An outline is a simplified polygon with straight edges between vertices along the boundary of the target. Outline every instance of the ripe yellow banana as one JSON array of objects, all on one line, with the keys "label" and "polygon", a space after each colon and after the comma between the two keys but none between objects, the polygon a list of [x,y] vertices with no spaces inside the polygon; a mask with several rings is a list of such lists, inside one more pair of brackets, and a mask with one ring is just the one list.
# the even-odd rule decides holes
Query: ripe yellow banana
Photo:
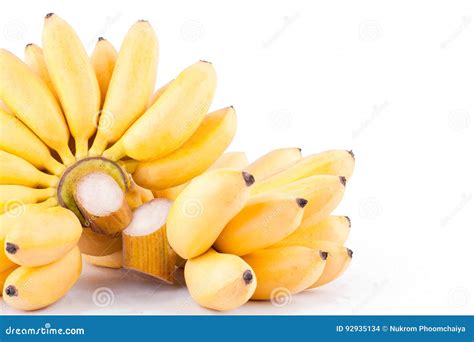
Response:
[{"label": "ripe yellow banana", "polygon": [[75,247],[60,259],[52,263],[43,266],[35,267],[22,266],[16,269],[7,277],[3,290],[3,300],[9,305],[16,309],[25,310],[36,310],[52,304],[62,298],[74,285],[80,276],[82,268],[82,260],[79,248]]},{"label": "ripe yellow banana", "polygon": [[[182,145],[198,128],[209,108],[213,98],[216,86],[216,73],[211,63],[200,61],[185,69],[170,85],[154,104],[124,133],[123,137],[110,148],[104,152],[104,157],[114,160],[118,160],[126,156],[139,161],[153,160],[164,156],[172,152]],[[157,142],[152,144],[149,142]]]},{"label": "ripe yellow banana", "polygon": [[125,194],[125,198],[131,210],[133,210],[137,208],[143,204],[150,201],[154,199],[152,191],[148,189],[143,188],[137,185],[132,178],[129,188]]},{"label": "ripe yellow banana", "polygon": [[103,106],[109,85],[115,65],[117,57],[117,52],[111,43],[107,40],[102,37],[100,37],[97,42],[94,50],[91,56],[91,62],[95,72],[99,85],[101,97],[101,108]]},{"label": "ripe yellow banana", "polygon": [[239,257],[231,254],[221,254],[211,249],[204,254],[195,258],[191,259],[186,262],[184,273],[187,287],[193,299],[199,304],[204,307],[219,311],[223,311],[235,309],[241,306],[247,302],[253,294],[257,285],[257,280],[251,267]]},{"label": "ripe yellow banana", "polygon": [[171,80],[171,81],[161,87],[155,91],[149,101],[148,106],[147,108],[151,107],[165,91],[168,87],[174,80]]},{"label": "ripe yellow banana", "polygon": [[90,151],[89,155],[100,155],[106,149],[108,144],[116,142],[123,134],[145,111],[155,85],[158,59],[158,42],[154,30],[147,21],[139,21],[130,28],[125,37],[116,60],[115,67],[108,88],[100,118],[96,137]]},{"label": "ripe yellow banana", "polygon": [[1,215],[0,216],[0,269],[0,273],[2,273],[11,268],[15,266],[16,264],[14,263],[7,257],[6,252],[4,247],[5,245],[5,241],[6,235],[8,231],[9,225],[12,221],[13,216],[9,216],[5,214]]},{"label": "ripe yellow banana", "polygon": [[139,163],[137,168],[133,175],[134,180],[142,187],[158,190],[164,189],[182,184],[202,173],[212,165],[230,144],[235,134],[237,123],[237,119],[233,107],[229,107],[212,113],[206,116],[199,127],[189,140],[176,150],[170,154],[164,157],[154,161]]},{"label": "ripe yellow banana", "polygon": [[14,155],[0,150],[0,184],[19,185],[23,185],[29,187],[55,187],[59,180],[57,176],[47,174],[40,171],[31,164],[20,157]]},{"label": "ripe yellow banana", "polygon": [[260,249],[268,247],[274,244],[292,233],[300,225],[303,215],[303,209],[307,203],[306,199],[298,198],[287,194],[273,193],[252,197],[242,210],[228,223],[214,244],[215,248],[220,252],[234,254],[240,256],[248,254]]},{"label": "ripe yellow banana", "polygon": [[65,114],[70,131],[75,140],[76,159],[87,156],[89,139],[96,131],[96,123],[100,108],[100,91],[97,79],[89,57],[79,38],[71,26],[55,14],[48,14],[45,19],[43,35],[43,53],[49,73]]},{"label": "ripe yellow banana", "polygon": [[335,209],[342,199],[345,189],[345,177],[326,175],[318,175],[313,177],[304,178],[298,181],[281,186],[275,189],[275,191],[285,192],[308,200],[308,204],[305,208],[303,218],[306,224],[314,224],[318,223],[325,218]]},{"label": "ripe yellow banana", "polygon": [[54,196],[56,191],[54,188],[47,188],[41,189],[31,188],[20,185],[0,185],[0,214],[10,210],[19,205],[36,203],[44,201],[49,198]]},{"label": "ripe yellow banana", "polygon": [[321,250],[324,250],[328,252],[328,256],[324,270],[321,276],[318,280],[308,287],[308,289],[319,287],[328,283],[334,280],[342,275],[346,270],[349,266],[352,260],[353,253],[350,249],[341,246],[337,244],[326,241],[313,241],[312,246]]},{"label": "ripe yellow banana", "polygon": [[308,224],[308,221],[303,220],[300,226],[290,235],[272,246],[290,246],[294,245],[311,246],[311,241],[327,241],[341,245],[345,243],[349,235],[350,227],[350,219],[346,216],[330,216],[315,224]]},{"label": "ripe yellow banana", "polygon": [[39,169],[45,169],[54,174],[58,175],[64,171],[65,167],[51,156],[49,150],[45,144],[19,120],[15,117],[0,110],[0,149],[18,156],[29,162]]},{"label": "ripe yellow banana", "polygon": [[74,158],[68,146],[69,138],[69,133],[68,128],[60,107],[54,96],[42,79],[38,76],[23,62],[11,53],[3,49],[0,49],[0,97],[23,123],[27,125],[40,139],[59,154],[63,162],[68,165],[74,162]]},{"label": "ripe yellow banana", "polygon": [[84,260],[90,264],[101,267],[111,268],[118,269],[122,267],[122,252],[121,250],[111,254],[102,256],[94,256],[83,254]]},{"label": "ripe yellow banana", "polygon": [[317,175],[331,175],[342,176],[349,180],[354,168],[354,157],[352,151],[340,150],[331,150],[303,158],[291,166],[257,183],[252,190],[253,194],[270,191],[274,188],[312,176]]},{"label": "ripe yellow banana", "polygon": [[280,148],[272,151],[264,155],[249,165],[245,170],[254,176],[257,182],[261,181],[261,180],[285,169],[292,165],[301,159],[301,149],[297,148]]},{"label": "ripe yellow banana", "polygon": [[0,100],[0,110],[1,110],[7,114],[14,115],[12,112],[3,101]]},{"label": "ripe yellow banana", "polygon": [[258,281],[256,290],[251,299],[262,300],[279,300],[278,297],[282,294],[289,296],[295,294],[304,290],[316,282],[325,268],[327,253],[305,247],[297,246],[273,248],[259,250],[242,258],[251,266],[255,273]]},{"label": "ripe yellow banana", "polygon": [[44,82],[48,87],[53,95],[59,100],[49,74],[41,47],[35,44],[28,44],[25,48],[25,62]]},{"label": "ripe yellow banana", "polygon": [[0,294],[1,297],[3,293],[3,288],[7,277],[17,268],[20,266],[16,265],[13,265],[13,266],[3,271],[0,271],[0,289],[2,289],[2,294]]},{"label": "ripe yellow banana", "polygon": [[228,169],[219,169],[202,174],[194,179],[178,197],[172,206],[167,221],[167,235],[170,245],[177,254],[185,259],[197,257],[207,251],[215,241],[226,225],[244,206],[249,194],[249,188],[254,182],[253,176],[240,170]]},{"label": "ripe yellow banana", "polygon": [[82,227],[77,217],[70,211],[61,207],[52,207],[44,210],[24,213],[22,216],[17,218],[9,228],[5,238],[5,249],[8,257],[15,263],[20,265],[33,267],[48,264],[61,258],[76,245],[80,238],[82,231]]}]

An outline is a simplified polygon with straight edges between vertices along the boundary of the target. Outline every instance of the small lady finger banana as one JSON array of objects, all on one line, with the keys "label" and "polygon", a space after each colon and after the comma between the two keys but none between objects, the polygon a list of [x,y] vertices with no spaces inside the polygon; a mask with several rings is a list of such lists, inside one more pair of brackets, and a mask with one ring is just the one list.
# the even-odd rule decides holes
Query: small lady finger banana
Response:
[{"label": "small lady finger banana", "polygon": [[264,155],[249,165],[245,170],[254,176],[257,182],[263,179],[281,171],[286,168],[295,163],[301,159],[301,149],[297,148],[280,148],[272,151]]},{"label": "small lady finger banana", "polygon": [[115,65],[117,57],[117,52],[111,43],[107,40],[102,37],[100,37],[97,42],[94,50],[91,56],[91,62],[95,72],[99,85],[101,96],[101,107],[102,109],[112,75]]},{"label": "small lady finger banana", "polygon": [[49,198],[54,196],[56,191],[54,188],[48,188],[40,189],[27,187],[19,185],[0,185],[0,214],[10,210],[19,205],[35,203],[41,202]]},{"label": "small lady finger banana", "polygon": [[55,97],[59,100],[57,96],[56,91],[50,77],[46,64],[44,57],[43,50],[38,45],[34,44],[28,44],[25,48],[25,63],[43,80]]}]

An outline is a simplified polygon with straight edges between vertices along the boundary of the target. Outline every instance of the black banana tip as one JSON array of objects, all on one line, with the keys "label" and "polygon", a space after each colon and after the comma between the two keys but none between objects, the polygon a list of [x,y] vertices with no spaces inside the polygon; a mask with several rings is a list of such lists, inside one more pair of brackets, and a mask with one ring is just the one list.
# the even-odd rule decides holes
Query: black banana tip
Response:
[{"label": "black banana tip", "polygon": [[33,45],[33,43],[29,43],[24,47],[27,48]]},{"label": "black banana tip", "polygon": [[148,23],[148,20],[143,19],[139,19],[141,20],[138,20],[138,22]]},{"label": "black banana tip", "polygon": [[297,150],[298,148],[299,152],[302,152],[302,149],[298,147]]},{"label": "black banana tip", "polygon": [[11,285],[10,285],[5,288],[5,294],[10,297],[17,296],[18,294],[18,292],[15,286]]},{"label": "black banana tip", "polygon": [[51,17],[55,14],[51,12],[51,13],[46,14],[45,19],[46,17],[46,19]]},{"label": "black banana tip", "polygon": [[347,248],[347,252],[348,256],[352,259],[353,255],[353,251],[351,249]]},{"label": "black banana tip", "polygon": [[211,64],[213,63],[206,60],[200,60],[200,62],[207,63],[207,64]]},{"label": "black banana tip", "polygon": [[347,179],[345,178],[347,177],[341,176],[339,178],[342,185],[345,186],[346,186]]},{"label": "black banana tip", "polygon": [[354,152],[351,150],[347,150],[347,151],[351,156],[355,161],[355,159]]},{"label": "black banana tip", "polygon": [[304,208],[308,202],[308,200],[301,198],[297,198],[296,201],[299,207],[300,206],[302,208]]},{"label": "black banana tip", "polygon": [[6,245],[5,250],[10,254],[14,254],[18,251],[19,247],[15,244],[7,242],[6,241]]},{"label": "black banana tip", "polygon": [[100,37],[99,36],[98,41],[102,41],[106,39],[104,37]]},{"label": "black banana tip", "polygon": [[349,227],[350,229],[351,227],[351,220],[349,216],[345,216],[346,220],[348,221]]},{"label": "black banana tip", "polygon": [[243,279],[246,285],[250,284],[253,280],[253,275],[251,271],[249,270],[245,270],[247,271],[244,271],[243,275]]},{"label": "black banana tip", "polygon": [[255,179],[254,176],[246,172],[242,172],[243,177],[245,182],[248,187],[254,184],[255,183]]},{"label": "black banana tip", "polygon": [[322,260],[326,260],[328,256],[328,252],[322,251],[319,252],[319,253]]}]

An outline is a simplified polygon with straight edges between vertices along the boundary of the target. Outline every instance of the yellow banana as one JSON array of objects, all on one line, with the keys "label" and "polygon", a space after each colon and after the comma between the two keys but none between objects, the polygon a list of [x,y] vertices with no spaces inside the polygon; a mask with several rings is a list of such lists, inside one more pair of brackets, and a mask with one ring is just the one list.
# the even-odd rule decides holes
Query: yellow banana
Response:
[{"label": "yellow banana", "polygon": [[0,185],[0,214],[10,210],[19,205],[36,203],[41,202],[49,198],[54,196],[56,191],[54,188],[47,188],[41,189],[31,188],[20,185]]},{"label": "yellow banana", "polygon": [[185,259],[196,257],[207,251],[215,241],[226,225],[244,206],[249,194],[249,188],[254,182],[253,176],[242,171],[231,169],[220,169],[207,172],[195,178],[178,197],[171,207],[167,222],[167,235],[170,245],[177,254]]},{"label": "yellow banana", "polygon": [[28,126],[40,139],[59,154],[63,162],[68,165],[74,162],[74,158],[68,146],[69,138],[69,131],[59,105],[54,96],[42,79],[33,72],[30,68],[14,55],[4,49],[0,49],[0,97],[22,122]]},{"label": "yellow banana", "polygon": [[295,197],[287,194],[272,193],[258,196],[250,199],[245,206],[226,226],[216,241],[214,245],[218,251],[242,256],[270,246],[284,238],[293,232],[299,225],[303,216],[303,209],[308,202],[304,199]]},{"label": "yellow banana", "polygon": [[201,123],[210,106],[216,87],[216,75],[212,63],[200,61],[185,69],[170,85],[154,104],[124,133],[123,137],[110,148],[104,152],[104,157],[114,160],[127,156],[136,160],[142,161],[153,160],[164,156],[174,151],[189,139]]},{"label": "yellow banana", "polygon": [[60,259],[44,266],[34,267],[22,266],[16,269],[7,277],[3,290],[3,300],[9,305],[16,309],[25,310],[36,310],[50,305],[62,298],[74,285],[79,278],[82,268],[82,260],[79,248],[75,247]]},{"label": "yellow banana", "polygon": [[122,249],[122,236],[113,236],[101,234],[93,232],[90,228],[83,228],[82,234],[80,239],[78,245],[82,253],[91,256],[104,256],[112,254]]},{"label": "yellow banana", "polygon": [[56,175],[60,174],[64,171],[65,167],[51,156],[49,150],[45,144],[19,120],[15,117],[0,110],[0,149],[18,156],[29,162],[39,169],[44,169]]},{"label": "yellow banana", "polygon": [[0,100],[0,110],[1,110],[7,114],[11,115],[15,115],[12,112],[3,101]]},{"label": "yellow banana", "polygon": [[305,247],[297,246],[273,248],[259,250],[242,258],[251,266],[255,273],[258,281],[256,290],[251,299],[260,300],[281,300],[280,296],[290,296],[304,290],[316,282],[325,268],[327,253]]},{"label": "yellow banana", "polygon": [[25,62],[44,82],[48,87],[53,95],[58,99],[54,86],[52,82],[45,62],[44,55],[42,49],[38,45],[34,44],[28,44],[25,48]]},{"label": "yellow banana", "polygon": [[[230,152],[222,154],[219,158],[207,171],[223,168],[227,168],[242,169],[248,165],[248,161],[246,156],[244,152]],[[177,197],[187,186],[190,182],[173,187],[161,190],[152,190],[153,194],[155,198],[166,198],[174,201]]]},{"label": "yellow banana", "polygon": [[5,282],[6,278],[17,268],[19,267],[18,265],[14,265],[9,268],[3,271],[0,271],[0,289],[2,289],[2,294],[0,294],[0,297],[3,293],[3,289]]},{"label": "yellow banana", "polygon": [[99,85],[101,96],[101,108],[102,108],[115,65],[117,57],[117,52],[113,46],[109,41],[102,37],[100,37],[97,42],[94,50],[91,56],[91,62],[95,72]]},{"label": "yellow banana", "polygon": [[311,245],[316,248],[327,251],[328,255],[325,267],[323,272],[321,276],[318,280],[308,287],[308,289],[319,287],[328,283],[334,280],[342,275],[346,271],[350,264],[352,260],[353,252],[349,249],[333,243],[326,241],[314,241]]},{"label": "yellow banana", "polygon": [[252,190],[252,193],[260,193],[270,191],[274,188],[312,176],[317,175],[331,175],[342,176],[349,180],[354,168],[354,157],[352,151],[340,150],[331,150],[303,158],[291,166],[257,183]]},{"label": "yellow banana", "polygon": [[308,224],[307,221],[303,220],[300,226],[290,235],[275,244],[271,247],[278,246],[290,246],[294,245],[311,246],[310,241],[327,241],[342,245],[345,243],[349,235],[350,227],[350,219],[346,216],[330,216],[315,224]]},{"label": "yellow banana", "polygon": [[21,158],[12,154],[0,150],[0,184],[21,185],[29,187],[55,187],[59,181],[58,177],[44,173],[35,168],[33,165]]},{"label": "yellow banana", "polygon": [[118,269],[122,267],[122,251],[118,251],[111,254],[102,256],[94,256],[83,254],[83,256],[84,260],[90,264],[101,267],[111,268]]},{"label": "yellow banana", "polygon": [[82,227],[77,217],[70,211],[61,207],[52,207],[44,210],[24,213],[20,218],[19,216],[9,229],[5,237],[5,249],[8,257],[15,263],[20,265],[33,267],[43,265],[58,260],[74,247],[78,242],[82,232]]},{"label": "yellow banana", "polygon": [[5,239],[11,223],[16,218],[13,216],[5,214],[0,215],[0,270],[0,274],[11,268],[17,265],[11,261],[7,256],[4,246],[5,246]]},{"label": "yellow banana", "polygon": [[148,106],[147,108],[151,107],[165,91],[168,87],[174,80],[171,80],[171,81],[161,87],[154,92],[149,101]]},{"label": "yellow banana", "polygon": [[96,131],[96,123],[100,108],[100,91],[97,79],[89,57],[79,38],[71,26],[55,14],[48,14],[45,19],[43,35],[43,48],[44,56],[48,70],[64,111],[70,131],[75,140],[76,159],[87,156],[89,139]]},{"label": "yellow banana", "polygon": [[90,155],[100,155],[106,149],[108,144],[116,142],[130,126],[134,122],[144,113],[155,85],[158,59],[158,42],[154,30],[147,21],[137,21],[130,29],[125,37],[116,60],[115,67],[108,88],[100,118],[96,137],[90,151]]},{"label": "yellow banana", "polygon": [[143,204],[150,201],[154,199],[154,196],[151,190],[143,188],[137,185],[132,178],[129,188],[125,194],[125,198],[131,210],[133,210],[137,208]]},{"label": "yellow banana", "polygon": [[191,259],[186,262],[184,273],[187,287],[193,299],[199,304],[204,307],[219,311],[223,311],[235,309],[241,306],[247,302],[253,294],[257,285],[257,280],[254,273],[249,265],[239,257],[231,254],[221,254],[211,249],[204,254],[195,258]]},{"label": "yellow banana", "polygon": [[301,159],[301,149],[297,148],[280,148],[272,151],[264,155],[249,165],[245,170],[254,176],[257,182],[261,180],[285,169],[292,165]]},{"label": "yellow banana", "polygon": [[212,113],[206,116],[199,127],[189,140],[176,150],[170,154],[157,160],[148,162],[140,163],[133,175],[133,177],[137,184],[143,187],[157,190],[164,189],[182,184],[197,176],[203,172],[218,159],[231,142],[235,134],[237,123],[237,119],[233,107],[229,107]]},{"label": "yellow banana", "polygon": [[335,209],[342,199],[345,189],[345,177],[326,175],[318,175],[313,177],[304,178],[298,181],[281,186],[275,189],[275,191],[288,193],[308,200],[308,204],[305,208],[303,218],[304,224],[316,224],[328,216]]}]

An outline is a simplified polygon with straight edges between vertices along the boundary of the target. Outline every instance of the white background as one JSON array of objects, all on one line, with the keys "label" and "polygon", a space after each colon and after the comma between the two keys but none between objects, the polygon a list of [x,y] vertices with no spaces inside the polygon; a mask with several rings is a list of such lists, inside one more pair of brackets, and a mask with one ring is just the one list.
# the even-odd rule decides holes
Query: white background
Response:
[{"label": "white background", "polygon": [[[354,149],[357,161],[356,170],[347,188],[347,196],[336,212],[352,217],[352,233],[347,245],[354,250],[353,263],[345,275],[333,283],[317,290],[295,295],[287,306],[276,307],[268,303],[250,303],[231,314],[474,314],[474,223],[473,219],[474,133],[473,121],[474,103],[474,3],[470,1],[447,1],[440,5],[433,1],[357,1],[194,1],[22,1],[16,0],[3,4],[0,13],[0,45],[22,56],[26,43],[40,43],[44,14],[54,12],[70,22],[91,51],[98,36],[104,36],[118,47],[129,26],[138,19],[148,19],[156,29],[160,42],[158,86],[175,77],[180,70],[199,59],[212,60],[220,77],[213,109],[234,104],[239,117],[239,130],[230,150],[247,152],[251,160],[276,147],[299,146],[307,154],[334,148]],[[81,280],[63,300],[37,314],[214,314],[192,302],[184,288],[161,285],[118,271],[86,266]],[[2,303],[2,313],[19,313],[7,307]]]}]

